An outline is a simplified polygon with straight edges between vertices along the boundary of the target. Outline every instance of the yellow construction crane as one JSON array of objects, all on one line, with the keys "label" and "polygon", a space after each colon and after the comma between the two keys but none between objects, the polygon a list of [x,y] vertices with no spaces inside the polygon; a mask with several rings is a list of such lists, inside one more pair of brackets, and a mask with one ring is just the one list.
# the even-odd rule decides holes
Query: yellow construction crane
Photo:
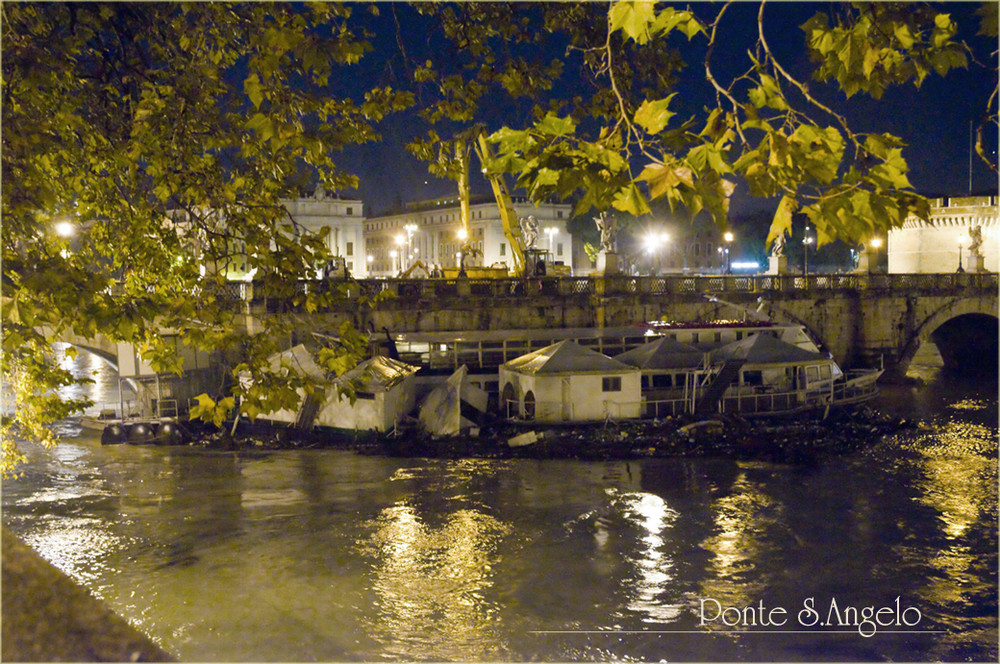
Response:
[{"label": "yellow construction crane", "polygon": [[[489,180],[496,200],[505,236],[511,249],[510,255],[512,264],[508,275],[517,277],[528,276],[544,276],[546,267],[539,269],[538,262],[544,263],[544,256],[547,252],[529,248],[511,197],[501,174],[490,173],[489,166],[494,158],[484,130],[478,130],[472,143],[481,165],[483,176]],[[471,253],[470,232],[470,214],[469,147],[460,143],[456,147],[456,158],[460,165],[458,180],[462,229],[459,234],[464,243],[462,250],[462,264],[459,274],[464,272],[464,260]],[[549,268],[552,272],[551,276],[568,276],[571,270],[568,266],[554,265]],[[483,276],[509,276],[497,272],[496,268],[475,268]]]},{"label": "yellow construction crane", "polygon": [[[499,174],[490,174],[488,165],[493,161],[493,155],[485,134],[481,131],[477,136],[474,144],[482,169],[483,175],[490,181],[497,203],[505,235],[511,247],[511,254],[513,266],[512,273],[516,276],[522,276],[526,273],[525,256],[526,242],[510,195],[502,178]],[[468,231],[469,203],[469,192],[467,161],[464,173],[465,181],[462,190],[462,208],[463,222]]]}]

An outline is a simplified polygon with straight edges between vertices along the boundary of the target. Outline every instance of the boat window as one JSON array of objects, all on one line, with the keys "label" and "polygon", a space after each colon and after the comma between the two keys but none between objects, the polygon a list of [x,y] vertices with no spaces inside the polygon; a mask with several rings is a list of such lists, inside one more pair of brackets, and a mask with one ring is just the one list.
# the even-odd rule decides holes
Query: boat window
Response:
[{"label": "boat window", "polygon": [[832,373],[830,365],[822,365],[820,368],[820,376],[825,379],[829,379],[832,377]]},{"label": "boat window", "polygon": [[649,388],[649,376],[645,375],[641,375],[641,388],[644,390]]},{"label": "boat window", "polygon": [[807,373],[807,378],[810,382],[819,380],[819,367],[814,365],[806,367]]},{"label": "boat window", "polygon": [[741,331],[737,331],[736,334],[736,340],[738,341],[742,339],[744,333]]},{"label": "boat window", "polygon": [[743,385],[763,385],[763,378],[762,371],[758,370],[743,371]]},{"label": "boat window", "polygon": [[602,377],[602,392],[620,392],[622,388],[622,381],[620,376],[616,376],[612,377]]},{"label": "boat window", "polygon": [[658,388],[669,388],[673,386],[673,376],[670,374],[659,374],[653,376],[653,387]]}]

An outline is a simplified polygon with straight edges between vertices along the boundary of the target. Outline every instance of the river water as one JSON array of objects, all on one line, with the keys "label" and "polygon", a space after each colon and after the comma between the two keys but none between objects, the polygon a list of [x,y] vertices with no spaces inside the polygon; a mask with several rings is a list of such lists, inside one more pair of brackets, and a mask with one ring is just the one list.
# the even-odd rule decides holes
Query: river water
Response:
[{"label": "river water", "polygon": [[[60,425],[66,441],[50,451],[25,444],[29,460],[20,478],[3,482],[3,522],[26,542],[178,658],[189,661],[482,661],[516,660],[769,661],[998,661],[997,380],[971,383],[927,368],[923,387],[890,388],[880,397],[882,409],[916,420],[918,426],[886,439],[873,439],[863,452],[803,467],[713,459],[660,459],[624,462],[441,460],[367,457],[341,451],[222,452],[185,447],[106,446],[71,420]],[[116,401],[116,394],[97,394],[97,400]]]}]

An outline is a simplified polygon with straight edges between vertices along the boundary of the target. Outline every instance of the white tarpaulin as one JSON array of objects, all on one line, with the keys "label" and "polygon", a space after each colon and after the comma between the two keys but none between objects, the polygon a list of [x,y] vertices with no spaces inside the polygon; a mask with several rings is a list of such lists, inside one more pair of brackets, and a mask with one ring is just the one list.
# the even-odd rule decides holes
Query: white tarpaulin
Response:
[{"label": "white tarpaulin", "polygon": [[478,425],[479,415],[487,410],[488,394],[468,380],[467,367],[463,364],[449,378],[429,393],[420,409],[419,418],[425,430],[433,435],[456,435],[462,431]]}]

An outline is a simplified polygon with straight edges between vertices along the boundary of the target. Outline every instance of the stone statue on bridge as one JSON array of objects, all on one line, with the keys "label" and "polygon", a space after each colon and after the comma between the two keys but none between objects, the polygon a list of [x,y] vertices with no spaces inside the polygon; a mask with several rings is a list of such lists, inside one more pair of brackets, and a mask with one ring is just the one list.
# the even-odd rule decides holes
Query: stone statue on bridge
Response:
[{"label": "stone statue on bridge", "polygon": [[771,250],[771,256],[778,257],[784,256],[785,240],[784,234],[783,232],[777,236],[773,242]]},{"label": "stone statue on bridge", "polygon": [[601,239],[600,250],[603,252],[613,252],[614,248],[616,231],[616,221],[614,217],[608,218],[606,212],[602,212],[599,217],[594,218],[595,223],[601,234]]},{"label": "stone statue on bridge", "polygon": [[982,245],[982,229],[980,225],[975,225],[970,228],[969,233],[970,242],[969,251],[970,256],[975,256],[980,255],[980,248]]},{"label": "stone statue on bridge", "polygon": [[533,248],[537,239],[538,235],[539,224],[537,218],[533,215],[529,215],[520,219],[520,225],[522,233],[524,237],[526,251]]}]

